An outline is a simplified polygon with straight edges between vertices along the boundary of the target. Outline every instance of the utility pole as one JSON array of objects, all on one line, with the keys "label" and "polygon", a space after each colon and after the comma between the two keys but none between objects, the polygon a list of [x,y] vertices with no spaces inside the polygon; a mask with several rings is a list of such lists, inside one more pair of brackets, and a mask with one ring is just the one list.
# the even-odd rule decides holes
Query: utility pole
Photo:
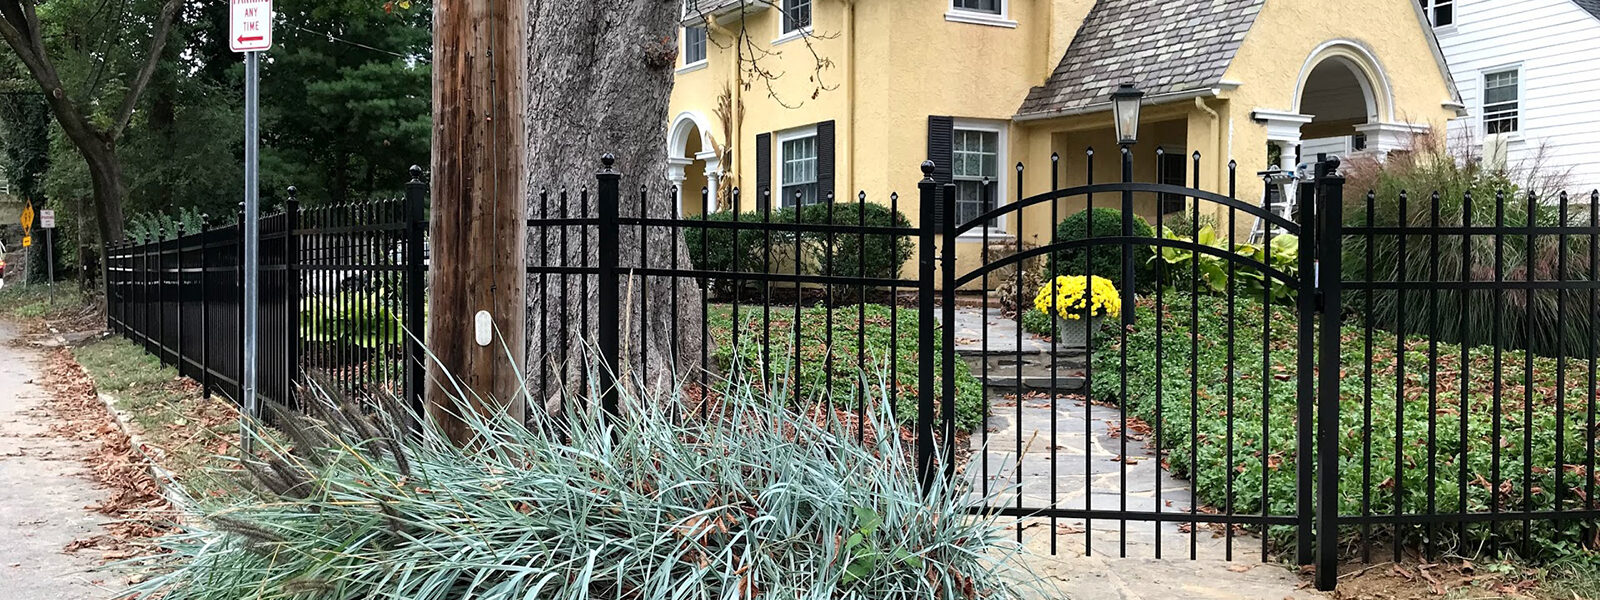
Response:
[{"label": "utility pole", "polygon": [[524,417],[527,403],[519,377],[525,358],[526,121],[527,0],[439,0],[434,3],[433,121],[429,312],[426,342],[432,353],[425,402],[428,415],[457,443],[470,443],[473,433],[458,417],[470,410],[482,415],[504,410],[518,420]]}]

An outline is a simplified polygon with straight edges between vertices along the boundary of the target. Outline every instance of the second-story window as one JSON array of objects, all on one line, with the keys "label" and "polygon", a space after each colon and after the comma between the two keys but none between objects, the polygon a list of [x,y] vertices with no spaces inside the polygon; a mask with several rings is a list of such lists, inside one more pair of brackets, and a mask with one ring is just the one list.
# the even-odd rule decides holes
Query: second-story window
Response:
[{"label": "second-story window", "polygon": [[684,65],[691,65],[707,60],[707,31],[704,25],[701,26],[692,26],[684,28]]},{"label": "second-story window", "polygon": [[1003,4],[1004,0],[953,0],[953,9],[960,11],[974,12],[994,15],[999,15],[1003,14]]},{"label": "second-story window", "polygon": [[782,33],[787,34],[809,28],[812,23],[812,0],[783,0],[783,18]]},{"label": "second-story window", "polygon": [[1484,134],[1512,133],[1519,130],[1519,73],[1517,69],[1486,73],[1484,77],[1483,110]]},{"label": "second-story window", "polygon": [[1454,13],[1454,0],[1418,0],[1434,27],[1444,27],[1455,24]]}]

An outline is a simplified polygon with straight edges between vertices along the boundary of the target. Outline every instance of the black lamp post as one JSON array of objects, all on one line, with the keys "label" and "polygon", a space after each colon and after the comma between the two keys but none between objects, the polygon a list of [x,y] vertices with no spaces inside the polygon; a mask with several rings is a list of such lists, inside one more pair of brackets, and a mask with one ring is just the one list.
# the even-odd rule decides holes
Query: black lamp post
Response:
[{"label": "black lamp post", "polygon": [[[1122,164],[1122,182],[1131,184],[1133,171],[1130,147],[1137,142],[1141,103],[1144,93],[1130,83],[1123,83],[1111,96],[1116,135],[1121,152]],[[1130,325],[1134,322],[1136,275],[1134,252],[1130,243],[1122,248],[1123,275],[1122,280],[1122,315],[1124,325]],[[1126,240],[1132,239],[1134,227],[1134,197],[1131,189],[1122,192],[1122,237]]]}]

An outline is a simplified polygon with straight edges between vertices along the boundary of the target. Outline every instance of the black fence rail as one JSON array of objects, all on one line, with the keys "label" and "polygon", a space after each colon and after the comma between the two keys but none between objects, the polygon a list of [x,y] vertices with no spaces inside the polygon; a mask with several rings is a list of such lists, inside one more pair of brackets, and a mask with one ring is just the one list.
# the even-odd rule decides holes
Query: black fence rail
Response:
[{"label": "black fence rail", "polygon": [[[292,407],[294,386],[308,370],[347,393],[359,395],[394,394],[419,404],[425,370],[422,337],[425,323],[426,250],[428,186],[415,168],[404,197],[302,208],[292,189],[282,210],[261,218],[258,390],[262,401]],[[239,403],[243,362],[242,229],[236,224],[193,231],[160,232],[161,240],[113,245],[108,251],[107,293],[109,326],[200,383],[207,394],[217,392]]]}]

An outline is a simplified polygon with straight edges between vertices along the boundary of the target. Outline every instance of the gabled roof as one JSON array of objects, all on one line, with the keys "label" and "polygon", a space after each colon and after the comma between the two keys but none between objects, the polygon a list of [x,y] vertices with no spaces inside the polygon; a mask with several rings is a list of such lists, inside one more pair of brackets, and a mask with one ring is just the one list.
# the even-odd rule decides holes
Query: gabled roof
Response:
[{"label": "gabled roof", "polygon": [[1585,10],[1598,19],[1600,19],[1600,0],[1573,0],[1577,5]]},{"label": "gabled roof", "polygon": [[1018,112],[1019,116],[1069,112],[1106,101],[1110,93],[1121,83],[1135,83],[1150,96],[1215,87],[1219,83],[1263,5],[1264,0],[1099,0],[1085,19],[1059,65],[1044,85],[1033,88]]}]

